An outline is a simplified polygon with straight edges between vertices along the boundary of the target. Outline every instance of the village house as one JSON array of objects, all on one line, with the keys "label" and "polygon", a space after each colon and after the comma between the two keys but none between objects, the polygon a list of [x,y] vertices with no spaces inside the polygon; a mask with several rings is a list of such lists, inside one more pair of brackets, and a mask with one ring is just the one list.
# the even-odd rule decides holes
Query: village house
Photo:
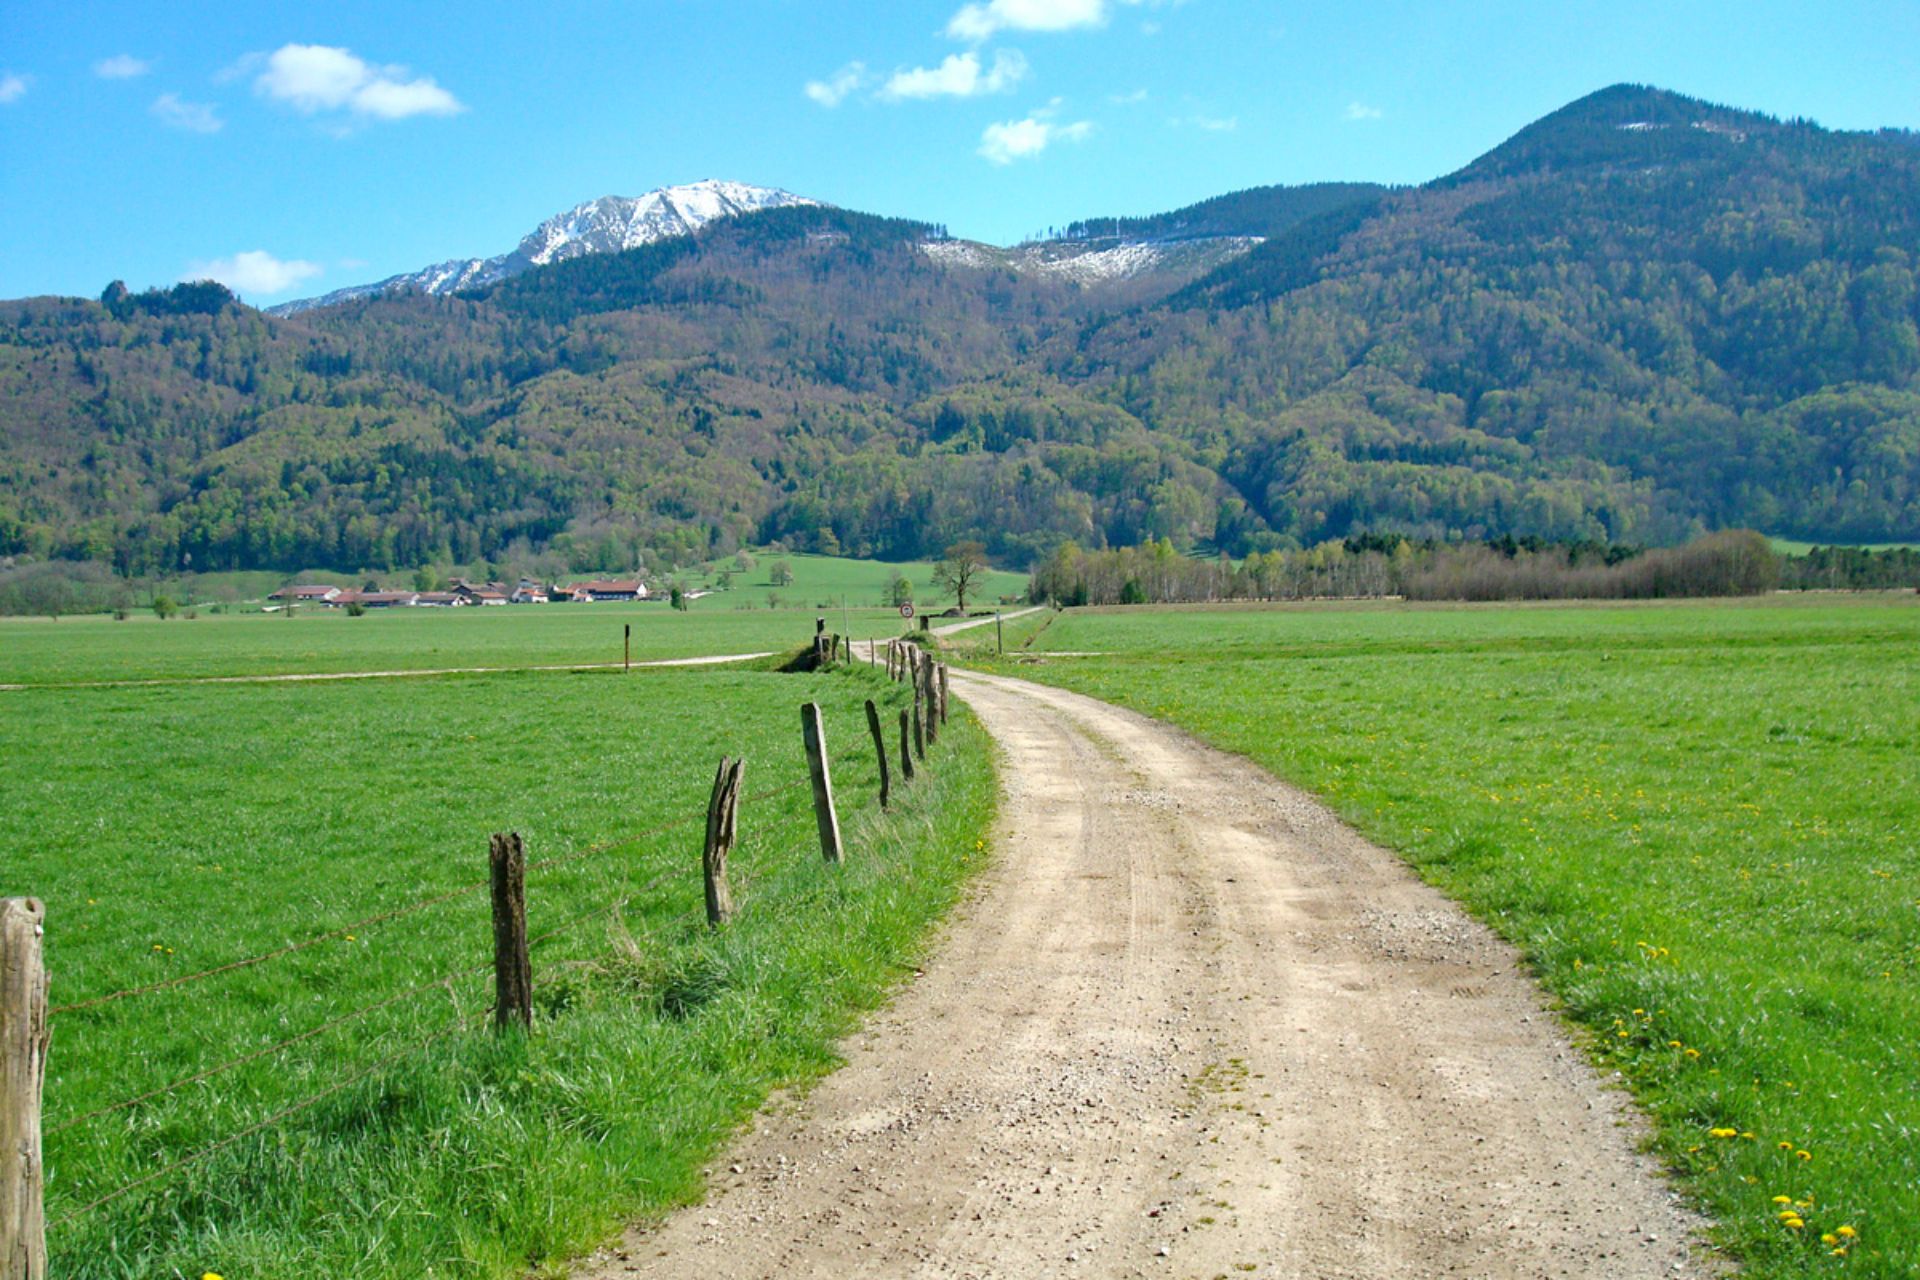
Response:
[{"label": "village house", "polygon": [[291,585],[283,588],[269,596],[269,600],[284,601],[291,603],[331,603],[342,594],[342,588],[326,585]]},{"label": "village house", "polygon": [[576,601],[625,601],[644,600],[648,598],[648,588],[644,582],[637,580],[595,580],[560,589]]}]

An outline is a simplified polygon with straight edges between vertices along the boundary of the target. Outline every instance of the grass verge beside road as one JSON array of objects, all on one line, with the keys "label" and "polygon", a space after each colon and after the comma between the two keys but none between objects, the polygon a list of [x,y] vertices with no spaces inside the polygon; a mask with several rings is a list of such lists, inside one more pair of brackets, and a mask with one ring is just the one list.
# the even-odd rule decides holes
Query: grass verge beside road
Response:
[{"label": "grass verge beside road", "polygon": [[[980,859],[996,793],[986,739],[964,712],[946,730],[931,766],[882,815],[861,700],[893,710],[901,690],[858,668],[813,676],[693,671],[464,677],[356,684],[17,691],[0,721],[0,804],[16,836],[0,892],[44,898],[56,1014],[46,1104],[49,1235],[56,1275],[97,1280],[181,1274],[513,1277],[551,1270],[633,1215],[697,1197],[702,1162],[772,1089],[805,1082],[833,1066],[836,1041],[902,977]],[[491,999],[491,934],[484,890],[387,922],[367,918],[485,880],[487,834],[511,828],[528,838],[529,931],[535,938],[533,1035],[500,1039],[478,1026]],[[707,790],[719,754],[748,756],[733,872],[738,919],[719,934],[705,928],[698,866]],[[842,868],[823,866],[814,829],[796,708],[810,698],[824,706],[849,857]],[[98,1005],[96,997],[179,978],[325,934],[323,942],[250,968]],[[261,1056],[123,1109],[100,1110],[255,1053]],[[86,1205],[157,1172],[162,1176],[92,1210]],[[239,1137],[177,1171],[172,1164]]]},{"label": "grass verge beside road", "polygon": [[1908,598],[1647,606],[1069,611],[1036,640],[1036,648],[1106,655],[997,664],[997,669],[1088,693],[1173,722],[1313,790],[1518,944],[1606,1066],[1620,1071],[1657,1121],[1659,1151],[1718,1222],[1718,1237],[1755,1276],[1908,1276],[1920,1249],[1920,965],[1920,683],[1920,609]]}]

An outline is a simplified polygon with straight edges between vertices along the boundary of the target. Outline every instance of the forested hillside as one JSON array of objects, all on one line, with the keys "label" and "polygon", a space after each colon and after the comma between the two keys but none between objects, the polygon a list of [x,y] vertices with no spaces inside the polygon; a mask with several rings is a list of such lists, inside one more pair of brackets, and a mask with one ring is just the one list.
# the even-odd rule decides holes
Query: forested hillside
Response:
[{"label": "forested hillside", "polygon": [[1540,121],[1465,169],[1418,189],[1328,186],[1238,193],[1155,220],[1090,219],[1071,233],[1248,235],[1266,242],[1205,277],[1090,286],[930,257],[931,226],[812,206],[777,209],[710,225],[697,236],[559,263],[461,297],[392,296],[270,318],[210,287],[0,304],[0,554],[102,558],[130,571],[331,565],[342,569],[542,556],[576,571],[703,556],[749,540],[908,559],[976,535],[1002,560],[1025,565],[1068,538],[1090,547],[1169,537],[1178,548],[1239,553],[1377,530],[1440,538],[1516,534],[1658,544],[1733,525],[1824,542],[1920,539],[1920,150],[1906,134],[1841,134],[1625,86],[1600,92]]}]

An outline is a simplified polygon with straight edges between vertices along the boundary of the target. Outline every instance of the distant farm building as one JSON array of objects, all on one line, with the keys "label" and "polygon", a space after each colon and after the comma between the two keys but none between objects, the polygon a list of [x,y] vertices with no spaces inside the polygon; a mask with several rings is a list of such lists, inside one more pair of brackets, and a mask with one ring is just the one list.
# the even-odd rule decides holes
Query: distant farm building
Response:
[{"label": "distant farm building", "polygon": [[598,580],[577,584],[560,590],[575,601],[630,601],[647,599],[649,592],[645,583],[638,580]]},{"label": "distant farm building", "polygon": [[330,603],[343,593],[341,588],[328,585],[296,585],[285,587],[269,596],[270,600],[283,601],[291,603]]}]

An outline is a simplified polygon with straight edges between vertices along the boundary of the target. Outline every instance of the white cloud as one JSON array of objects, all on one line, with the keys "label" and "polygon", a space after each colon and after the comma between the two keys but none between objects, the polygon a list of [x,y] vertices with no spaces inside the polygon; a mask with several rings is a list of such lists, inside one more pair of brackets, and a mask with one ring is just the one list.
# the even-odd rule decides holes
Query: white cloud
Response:
[{"label": "white cloud", "polygon": [[1142,88],[1126,93],[1109,95],[1108,102],[1114,105],[1136,105],[1148,100],[1149,94],[1146,89]]},{"label": "white cloud", "polygon": [[127,54],[120,54],[105,59],[94,64],[93,70],[96,76],[105,79],[131,79],[143,76],[153,69],[152,61],[139,59]]},{"label": "white cloud", "polygon": [[863,62],[855,61],[847,64],[824,80],[809,81],[803,88],[806,96],[823,107],[831,108],[870,83],[871,77]]},{"label": "white cloud", "polygon": [[1238,122],[1237,116],[1213,117],[1200,114],[1195,114],[1172,121],[1176,126],[1183,125],[1211,132],[1231,132],[1237,130]]},{"label": "white cloud", "polygon": [[219,132],[224,124],[213,105],[182,101],[176,93],[168,92],[160,95],[151,105],[150,112],[166,126],[187,131],[208,134]]},{"label": "white cloud", "polygon": [[10,72],[0,73],[0,104],[8,104],[17,100],[25,94],[31,82],[31,78]]},{"label": "white cloud", "polygon": [[229,258],[192,262],[181,276],[182,281],[212,279],[243,295],[269,296],[284,292],[306,280],[322,273],[323,268],[318,264],[302,260],[280,260],[264,250],[241,251]]},{"label": "white cloud", "polygon": [[1380,108],[1368,105],[1356,100],[1350,103],[1344,112],[1344,118],[1350,121],[1364,121],[1381,119],[1384,113]]},{"label": "white cloud", "polygon": [[1054,118],[1060,102],[1055,102],[1033,112],[1023,119],[990,124],[983,132],[977,153],[992,163],[1004,166],[1018,159],[1036,157],[1055,142],[1082,142],[1094,131],[1091,122],[1055,123]]},{"label": "white cloud", "polygon": [[265,68],[255,80],[255,91],[308,115],[343,110],[357,116],[393,120],[419,115],[453,115],[466,108],[430,77],[409,78],[406,67],[371,65],[345,48],[311,45],[288,44],[265,57]]},{"label": "white cloud", "polygon": [[948,37],[975,42],[985,41],[1001,30],[1054,32],[1105,25],[1108,17],[1109,0],[987,0],[983,3],[968,3],[955,13],[945,29]]},{"label": "white cloud", "polygon": [[888,100],[923,99],[945,96],[970,97],[1001,92],[1010,88],[1026,76],[1028,68],[1025,58],[1016,51],[1003,50],[996,53],[991,68],[984,69],[978,55],[972,52],[948,56],[935,68],[918,67],[895,72],[879,93]]},{"label": "white cloud", "polygon": [[94,64],[94,74],[104,81],[135,81],[153,69],[155,64],[147,58],[135,58],[130,54],[113,54],[113,58],[102,58]]}]

